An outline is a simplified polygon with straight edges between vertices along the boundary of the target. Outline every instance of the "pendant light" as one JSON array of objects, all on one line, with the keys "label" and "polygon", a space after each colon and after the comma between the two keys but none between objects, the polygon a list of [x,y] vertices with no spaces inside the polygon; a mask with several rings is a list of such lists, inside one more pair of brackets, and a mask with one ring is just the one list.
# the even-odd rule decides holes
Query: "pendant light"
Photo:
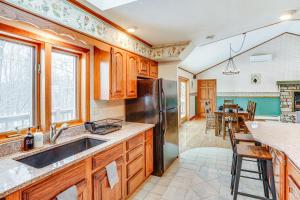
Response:
[{"label": "pendant light", "polygon": [[232,49],[231,42],[230,45],[230,49],[228,62],[223,72],[224,75],[232,75],[239,74],[240,72],[240,71],[236,66],[234,61],[234,57],[232,56],[232,52],[236,53],[236,54],[240,52],[242,49],[244,45],[246,36],[246,33],[243,33],[243,39],[240,49],[236,51]]}]

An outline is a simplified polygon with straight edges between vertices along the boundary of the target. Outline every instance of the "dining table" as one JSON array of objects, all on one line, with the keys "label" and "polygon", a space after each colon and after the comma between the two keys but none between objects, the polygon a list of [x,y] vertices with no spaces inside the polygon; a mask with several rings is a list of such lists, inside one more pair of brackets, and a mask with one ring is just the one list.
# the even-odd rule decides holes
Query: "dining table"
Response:
[{"label": "dining table", "polygon": [[[215,136],[219,136],[222,129],[223,117],[224,111],[222,110],[224,109],[218,109],[214,112],[215,116]],[[245,119],[248,119],[249,113],[249,112],[245,110],[240,110],[239,108],[238,112],[238,116]],[[229,112],[229,110],[225,111],[225,112]],[[224,129],[223,132],[225,131]]]}]

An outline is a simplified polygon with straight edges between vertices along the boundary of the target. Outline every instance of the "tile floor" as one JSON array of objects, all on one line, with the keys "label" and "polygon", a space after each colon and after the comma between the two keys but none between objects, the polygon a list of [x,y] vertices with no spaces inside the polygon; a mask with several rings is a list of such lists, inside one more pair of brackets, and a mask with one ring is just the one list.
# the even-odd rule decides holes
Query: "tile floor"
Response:
[{"label": "tile floor", "polygon": [[[148,180],[143,184],[131,198],[133,200],[203,200],[228,200],[232,199],[230,192],[230,182],[231,178],[230,173],[232,153],[230,149],[211,147],[203,147],[201,148],[195,148],[181,153],[179,157],[165,173],[162,177],[150,176]],[[240,191],[259,195],[263,195],[262,184],[258,181],[242,178],[240,184]],[[249,169],[256,170],[256,163],[244,162],[242,167]],[[243,196],[238,196],[238,200],[251,199]]]},{"label": "tile floor", "polygon": [[[137,191],[131,198],[133,200],[202,200],[229,200],[233,199],[230,193],[230,189],[231,174],[230,174],[232,154],[229,138],[224,141],[222,136],[216,137],[214,134],[214,130],[211,130],[205,135],[205,120],[194,120],[186,122],[182,125],[179,132],[180,150],[180,156],[165,173],[162,177],[151,176]],[[262,183],[258,181],[242,178],[241,180],[240,187],[241,191],[258,195],[263,195]],[[258,170],[257,169],[256,163],[243,162],[243,168],[246,169]],[[243,196],[238,196],[238,200],[251,199]]]},{"label": "tile floor", "polygon": [[223,140],[223,136],[215,136],[215,134],[214,130],[208,130],[208,132],[206,135],[205,131],[205,123],[206,123],[204,119],[200,120],[196,120],[188,121],[181,125],[180,129],[179,130],[179,142],[180,152],[184,152],[184,151],[198,147],[216,147],[227,148],[231,148],[230,144],[229,137],[227,137],[227,140]]}]

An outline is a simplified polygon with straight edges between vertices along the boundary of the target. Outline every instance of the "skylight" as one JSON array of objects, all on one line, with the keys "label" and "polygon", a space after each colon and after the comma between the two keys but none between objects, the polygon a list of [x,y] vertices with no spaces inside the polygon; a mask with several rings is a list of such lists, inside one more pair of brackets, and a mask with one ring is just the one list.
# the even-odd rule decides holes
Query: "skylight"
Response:
[{"label": "skylight", "polygon": [[90,3],[100,9],[104,11],[112,8],[127,4],[133,2],[138,1],[136,0],[86,0]]}]

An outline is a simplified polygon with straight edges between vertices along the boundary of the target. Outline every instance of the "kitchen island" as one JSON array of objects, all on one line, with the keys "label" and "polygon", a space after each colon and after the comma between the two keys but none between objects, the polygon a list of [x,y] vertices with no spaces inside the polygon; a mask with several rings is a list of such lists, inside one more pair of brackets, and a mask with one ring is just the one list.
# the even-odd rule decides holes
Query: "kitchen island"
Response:
[{"label": "kitchen island", "polygon": [[269,147],[273,157],[274,174],[275,178],[276,185],[277,199],[282,200],[300,200],[300,124],[289,123],[275,122],[266,122],[258,121],[252,122],[248,121],[246,125],[248,129],[253,136],[255,140]]}]

